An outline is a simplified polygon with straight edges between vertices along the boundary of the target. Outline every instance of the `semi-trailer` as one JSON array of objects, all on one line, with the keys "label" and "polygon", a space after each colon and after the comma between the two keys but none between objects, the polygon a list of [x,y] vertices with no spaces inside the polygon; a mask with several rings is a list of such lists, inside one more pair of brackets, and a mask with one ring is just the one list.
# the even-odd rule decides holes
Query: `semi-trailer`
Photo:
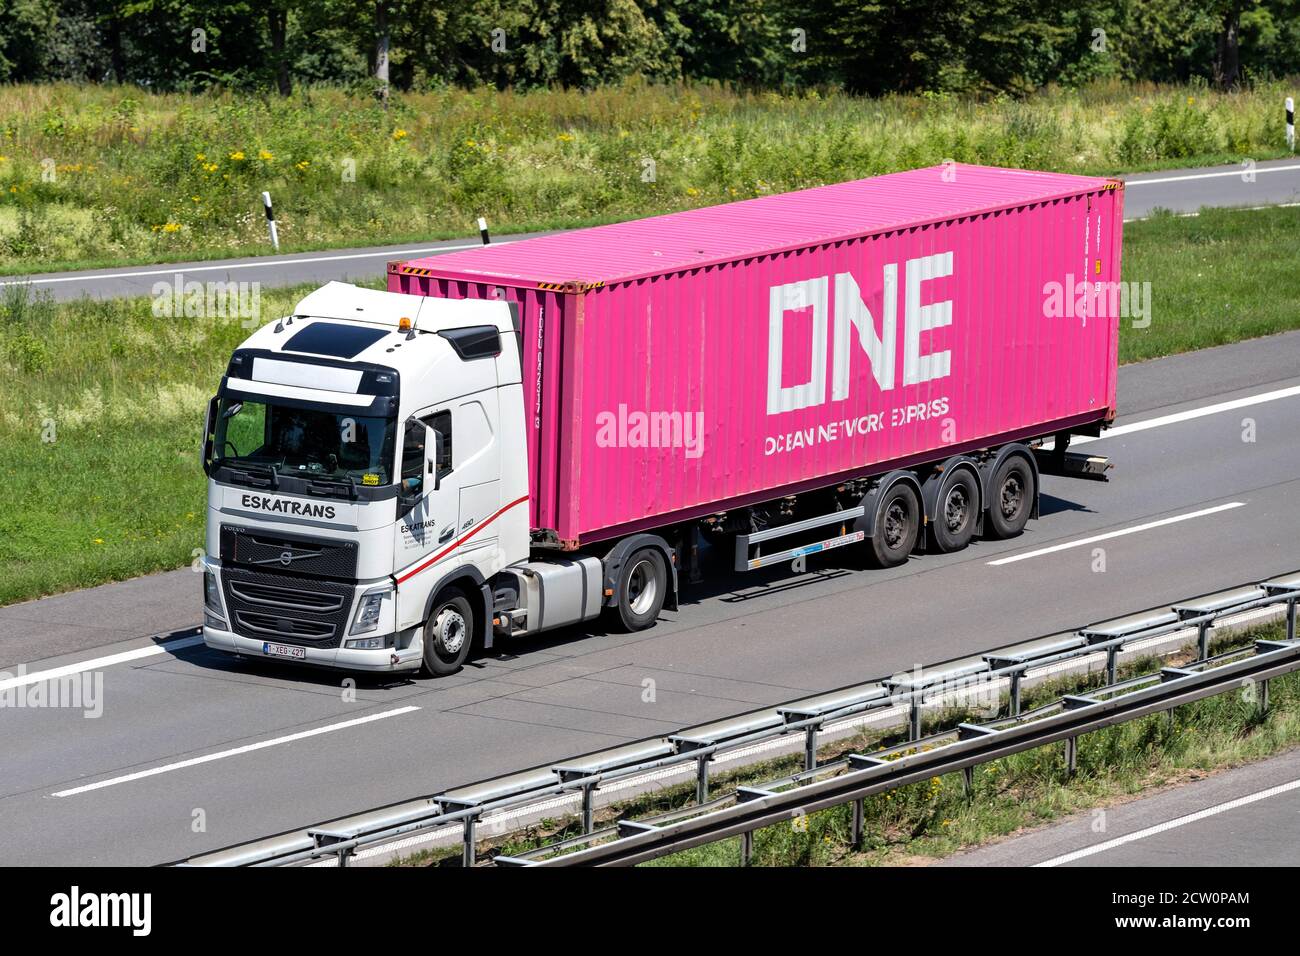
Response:
[{"label": "semi-trailer", "polygon": [[255,332],[235,351],[208,412],[202,461],[209,480],[204,634],[207,645],[240,654],[365,670],[455,672],[472,649],[602,617],[621,630],[648,628],[701,571],[701,547],[725,548],[736,572],[806,561],[816,553],[850,547],[875,566],[896,565],[915,552],[959,550],[977,536],[1014,537],[1037,512],[1041,474],[1104,479],[1108,461],[1067,451],[1071,434],[1097,435],[1115,417],[1118,325],[1104,299],[1120,278],[1123,185],[1110,179],[951,164],[390,264],[385,292],[334,282],[306,296],[290,315]]}]

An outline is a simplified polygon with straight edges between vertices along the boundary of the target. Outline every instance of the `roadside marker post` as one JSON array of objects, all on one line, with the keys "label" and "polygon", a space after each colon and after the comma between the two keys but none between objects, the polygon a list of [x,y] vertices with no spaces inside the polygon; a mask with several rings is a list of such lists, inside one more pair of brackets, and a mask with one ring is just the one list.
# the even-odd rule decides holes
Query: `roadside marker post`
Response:
[{"label": "roadside marker post", "polygon": [[268,227],[269,236],[274,249],[277,253],[279,250],[278,233],[273,210],[272,201],[268,191],[263,191],[262,196]]},{"label": "roadside marker post", "polygon": [[1294,102],[1293,97],[1286,97],[1285,102],[1286,140],[1289,151],[1295,152],[1295,125]]},{"label": "roadside marker post", "polygon": [[487,223],[485,217],[478,217],[477,222],[483,245],[488,245],[490,240]]}]

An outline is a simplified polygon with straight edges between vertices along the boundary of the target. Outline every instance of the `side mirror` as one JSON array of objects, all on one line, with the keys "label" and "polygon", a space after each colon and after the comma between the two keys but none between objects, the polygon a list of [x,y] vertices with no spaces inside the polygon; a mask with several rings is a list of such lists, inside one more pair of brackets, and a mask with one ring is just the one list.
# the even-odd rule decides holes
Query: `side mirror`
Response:
[{"label": "side mirror", "polygon": [[425,443],[426,455],[426,473],[431,476],[432,490],[438,490],[440,483],[440,476],[438,470],[438,462],[443,458],[444,438],[441,432],[431,427],[426,425],[426,439]]},{"label": "side mirror", "polygon": [[201,451],[201,467],[205,474],[210,473],[213,456],[214,433],[216,424],[216,413],[219,399],[215,396],[210,399],[207,407]]}]

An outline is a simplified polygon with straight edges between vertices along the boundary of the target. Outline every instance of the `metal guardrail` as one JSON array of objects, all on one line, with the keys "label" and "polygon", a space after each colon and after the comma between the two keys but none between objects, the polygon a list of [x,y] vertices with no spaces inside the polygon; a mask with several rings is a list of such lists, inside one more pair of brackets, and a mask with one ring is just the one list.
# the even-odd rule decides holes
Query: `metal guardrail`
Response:
[{"label": "metal guardrail", "polygon": [[[1261,707],[1267,708],[1268,679],[1300,668],[1300,644],[1296,639],[1296,606],[1300,599],[1300,571],[983,654],[962,661],[849,687],[600,752],[452,790],[326,824],[192,858],[187,865],[297,866],[333,856],[344,867],[360,849],[453,826],[461,828],[463,863],[474,865],[478,823],[487,815],[580,794],[584,834],[514,857],[495,857],[496,865],[627,865],[738,835],[747,861],[754,831],[799,814],[853,802],[854,840],[861,838],[865,797],[945,773],[964,771],[968,787],[975,765],[1065,739],[1067,768],[1074,770],[1079,735],[1226,691],[1249,679],[1261,687]],[[620,820],[614,828],[594,829],[594,797],[601,786],[694,762],[696,779],[696,805],[648,820]],[[709,800],[709,763],[721,753],[794,734],[804,735],[804,772]],[[818,736],[829,725],[902,704],[908,711],[908,740],[887,751],[817,764]],[[1021,684],[1030,670],[1106,653],[1107,685],[1084,696],[1069,696],[1031,713],[1021,713]],[[1196,663],[1117,683],[1117,657],[1135,644],[1189,628],[1197,629],[1199,655]],[[1215,623],[1249,610],[1285,605],[1286,638],[1213,659],[1208,656],[1210,635]],[[922,735],[922,715],[926,705],[1003,686],[1009,684],[1008,715],[984,724],[967,723],[927,738]]]}]

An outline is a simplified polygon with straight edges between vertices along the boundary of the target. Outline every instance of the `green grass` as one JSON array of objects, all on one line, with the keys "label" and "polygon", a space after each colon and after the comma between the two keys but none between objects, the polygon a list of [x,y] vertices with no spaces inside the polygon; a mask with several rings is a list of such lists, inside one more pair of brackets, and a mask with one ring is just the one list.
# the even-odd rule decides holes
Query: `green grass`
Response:
[{"label": "green grass", "polygon": [[[752,866],[865,866],[926,864],[1028,828],[1049,824],[1073,813],[1112,806],[1164,786],[1188,782],[1217,771],[1268,757],[1300,745],[1300,673],[1271,681],[1269,713],[1264,716],[1243,693],[1228,693],[1177,709],[1172,724],[1164,713],[1080,737],[1077,774],[1066,776],[1062,746],[1052,745],[986,764],[976,770],[974,800],[965,795],[960,774],[938,777],[865,800],[865,845],[852,849],[850,807],[834,808],[755,832]],[[694,805],[694,784],[681,784],[621,801],[597,813],[598,828],[621,818],[642,819]],[[481,846],[480,854],[517,855],[582,833],[579,820],[568,818],[549,820]],[[802,754],[714,775],[712,793],[725,794],[739,785],[760,786],[802,770]],[[643,864],[649,866],[736,866],[740,858],[739,839],[729,839]],[[1026,711],[1054,701],[1063,694],[1082,694],[1105,683],[1103,671],[1050,680],[1029,690],[1023,699]],[[898,745],[897,733],[866,732],[821,748],[818,760],[824,764],[850,753],[873,752]],[[1285,636],[1284,625],[1278,621],[1229,634],[1212,643],[1211,654]],[[1136,659],[1120,668],[1120,679],[1155,672],[1159,667],[1195,659],[1193,648],[1169,658]],[[440,849],[420,852],[400,861],[404,865],[459,865],[459,852]],[[956,710],[926,720],[926,734],[982,717]]]},{"label": "green grass", "polygon": [[1284,155],[1278,111],[1285,82],[1231,95],[1196,87],[1101,84],[1076,91],[1048,90],[1022,100],[917,95],[867,99],[837,94],[738,93],[711,86],[629,86],[588,91],[503,92],[453,89],[397,96],[386,113],[369,98],[334,89],[305,89],[287,99],[227,93],[156,95],[125,87],[56,85],[0,87],[0,274],[269,252],[258,193],[273,192],[284,251],[413,241],[472,234],[475,216],[486,215],[497,234],[624,219],[941,162],[945,159],[1066,171],[1103,173]]},{"label": "green grass", "polygon": [[[206,399],[216,387],[231,351],[248,333],[237,319],[155,319],[147,299],[55,303],[27,296],[21,287],[8,287],[0,299],[0,487],[0,605],[187,564],[202,543],[205,484],[198,463],[198,441]],[[1121,325],[1121,360],[1132,361],[1300,327],[1300,299],[1285,292],[1294,285],[1294,242],[1300,231],[1300,209],[1208,211],[1196,218],[1163,217],[1127,225],[1125,278],[1153,283],[1154,306],[1150,328],[1137,330],[1126,320]],[[285,313],[307,287],[265,292],[261,311],[266,320]]]},{"label": "green grass", "polygon": [[1197,217],[1162,216],[1125,225],[1124,277],[1129,281],[1151,282],[1152,308],[1150,327],[1141,330],[1123,322],[1120,354],[1121,362],[1133,362],[1252,338],[1300,327],[1300,295],[1295,294],[1300,257],[1294,249],[1300,240],[1300,207],[1260,210],[1204,209]]}]

